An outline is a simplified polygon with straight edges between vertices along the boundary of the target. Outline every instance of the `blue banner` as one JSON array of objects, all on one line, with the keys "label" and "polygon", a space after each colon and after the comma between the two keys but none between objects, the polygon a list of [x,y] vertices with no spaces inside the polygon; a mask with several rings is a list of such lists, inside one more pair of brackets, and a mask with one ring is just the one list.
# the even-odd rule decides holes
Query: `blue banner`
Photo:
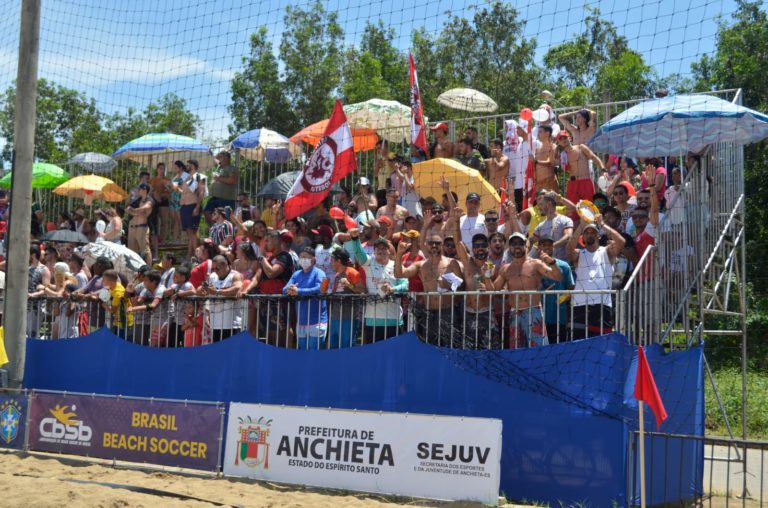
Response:
[{"label": "blue banner", "polygon": [[0,448],[6,448],[23,450],[24,446],[28,403],[28,395],[24,393],[12,393],[2,392],[0,395]]}]

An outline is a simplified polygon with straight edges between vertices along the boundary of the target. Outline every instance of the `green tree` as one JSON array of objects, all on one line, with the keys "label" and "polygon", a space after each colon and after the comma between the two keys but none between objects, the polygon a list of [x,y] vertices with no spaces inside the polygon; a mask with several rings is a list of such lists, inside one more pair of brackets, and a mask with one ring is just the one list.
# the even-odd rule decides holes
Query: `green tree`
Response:
[{"label": "green tree", "polygon": [[298,130],[300,126],[288,100],[283,93],[283,84],[280,78],[278,61],[274,54],[272,45],[267,38],[267,28],[262,26],[250,36],[250,54],[242,59],[243,69],[235,74],[231,84],[232,102],[228,109],[232,117],[232,122],[229,127],[230,134],[234,136],[251,129],[265,127],[272,129],[284,134],[289,135]]},{"label": "green tree", "polygon": [[524,39],[523,34],[525,22],[511,3],[493,2],[490,6],[481,8],[473,6],[467,7],[467,14],[472,14],[471,20],[457,15],[451,17],[437,38],[433,38],[424,29],[413,32],[412,45],[417,63],[424,104],[429,111],[434,111],[436,96],[447,89],[455,87],[470,87],[488,94],[499,104],[499,111],[513,111],[530,104],[534,97],[539,94],[543,80],[541,70],[535,65],[534,56],[536,45],[536,38]]},{"label": "green tree", "polygon": [[367,51],[360,53],[351,48],[347,53],[343,74],[344,78],[342,86],[342,92],[345,104],[361,102],[373,98],[392,99],[391,89],[382,76],[382,63]]},{"label": "green tree", "polygon": [[200,117],[188,110],[186,100],[172,92],[164,95],[156,102],[150,102],[146,107],[143,114],[149,132],[171,132],[176,134],[194,137],[200,125]]},{"label": "green tree", "polygon": [[368,53],[379,62],[381,69],[380,74],[381,78],[388,86],[388,97],[380,96],[378,98],[388,98],[408,105],[410,98],[410,93],[407,55],[396,48],[393,43],[396,33],[392,27],[386,27],[380,18],[377,24],[367,22],[361,39],[360,48],[361,53]]},{"label": "green tree", "polygon": [[[43,79],[38,79],[37,120],[35,142],[35,155],[38,159],[53,162],[63,162],[76,153],[82,151],[98,151],[103,148],[104,139],[101,124],[102,115],[98,110],[94,100],[88,98],[82,93]],[[0,134],[7,140],[3,150],[3,158],[9,161],[12,157],[13,143],[15,99],[15,85],[5,90],[0,101]]]},{"label": "green tree", "polygon": [[603,66],[612,61],[619,60],[628,48],[626,38],[619,35],[616,27],[609,21],[601,18],[599,9],[588,5],[584,7],[588,15],[584,18],[585,32],[576,35],[573,39],[552,47],[546,53],[543,59],[546,67],[554,71],[558,80],[567,87],[592,87],[595,83]]},{"label": "green tree", "polygon": [[652,94],[656,84],[653,71],[644,61],[640,54],[631,50],[625,50],[618,56],[608,61],[601,67],[594,86],[594,95],[592,99],[601,102],[628,100],[634,98],[648,97]]},{"label": "green tree", "polygon": [[290,101],[301,125],[307,125],[327,117],[333,105],[333,96],[340,83],[340,71],[342,64],[342,51],[341,46],[343,31],[337,20],[337,12],[327,12],[320,0],[316,0],[307,10],[292,6],[287,6],[284,21],[285,26],[280,46],[280,57],[284,66],[284,90]]},{"label": "green tree", "polygon": [[[768,19],[762,1],[737,0],[738,7],[730,22],[722,18],[719,22],[716,51],[711,55],[704,55],[692,68],[698,88],[711,89],[742,88],[744,104],[760,111],[768,110],[768,82],[765,78],[765,70],[768,66]],[[749,219],[747,231],[747,259],[756,260],[763,256],[768,242],[768,181],[765,177],[768,166],[768,147],[764,141],[756,144],[746,146],[744,163],[745,181],[746,215]],[[756,292],[763,295],[768,291],[768,282],[759,263],[747,262],[747,279],[754,281]]]}]

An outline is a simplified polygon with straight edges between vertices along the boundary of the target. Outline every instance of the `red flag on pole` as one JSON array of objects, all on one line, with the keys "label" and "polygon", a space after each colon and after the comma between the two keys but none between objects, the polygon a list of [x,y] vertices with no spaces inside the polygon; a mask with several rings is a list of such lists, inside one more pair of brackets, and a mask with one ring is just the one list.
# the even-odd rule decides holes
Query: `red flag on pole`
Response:
[{"label": "red flag on pole", "polygon": [[325,199],[334,183],[357,169],[357,162],[355,158],[353,147],[353,138],[341,102],[337,100],[323,136],[315,148],[310,158],[289,192],[285,204],[285,219],[292,219],[316,206]]},{"label": "red flag on pole", "polygon": [[423,109],[418,82],[417,73],[413,57],[409,52],[410,89],[411,113],[411,132],[412,144],[421,149],[427,154],[428,152],[428,147],[427,143],[423,117]]},{"label": "red flag on pole", "polygon": [[663,421],[667,419],[667,413],[659,393],[649,365],[642,346],[638,346],[638,353],[637,371],[634,392],[634,398],[646,402],[652,410],[656,418],[657,430]]}]

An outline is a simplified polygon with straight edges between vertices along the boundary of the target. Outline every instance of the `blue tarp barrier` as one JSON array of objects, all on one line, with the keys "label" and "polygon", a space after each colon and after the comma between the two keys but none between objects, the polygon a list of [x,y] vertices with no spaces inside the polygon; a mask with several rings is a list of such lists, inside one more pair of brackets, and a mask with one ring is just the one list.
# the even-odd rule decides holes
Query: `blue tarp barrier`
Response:
[{"label": "blue tarp barrier", "polygon": [[[154,349],[127,343],[104,329],[78,339],[51,341],[27,340],[26,388],[208,401],[242,402],[499,418],[503,420],[501,491],[511,499],[559,503],[586,502],[592,506],[627,505],[627,433],[634,427],[638,412],[625,397],[627,378],[637,351],[619,334],[552,346],[518,351],[468,351],[437,348],[422,343],[411,333],[381,343],[342,350],[299,351],[276,348],[261,343],[244,333],[213,345],[182,349]],[[665,354],[660,349],[650,348],[648,356],[671,418],[661,428],[662,432],[701,433],[703,426],[703,384],[701,374],[701,351],[698,347],[682,353]],[[695,473],[701,457],[685,449],[689,472],[667,480],[675,483],[665,490],[681,499],[691,497],[696,488]]]}]

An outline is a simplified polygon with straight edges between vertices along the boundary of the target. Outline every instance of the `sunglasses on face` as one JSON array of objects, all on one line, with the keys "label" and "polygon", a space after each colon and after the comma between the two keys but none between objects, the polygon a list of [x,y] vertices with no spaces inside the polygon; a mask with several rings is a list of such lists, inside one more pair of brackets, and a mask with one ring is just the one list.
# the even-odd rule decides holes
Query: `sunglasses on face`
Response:
[{"label": "sunglasses on face", "polygon": [[486,217],[486,222],[498,222],[498,218],[496,217]]},{"label": "sunglasses on face", "polygon": [[443,244],[443,242],[439,241],[427,241],[427,244],[430,246],[439,246]]},{"label": "sunglasses on face", "polygon": [[488,244],[473,244],[473,249],[486,249],[488,248]]}]

